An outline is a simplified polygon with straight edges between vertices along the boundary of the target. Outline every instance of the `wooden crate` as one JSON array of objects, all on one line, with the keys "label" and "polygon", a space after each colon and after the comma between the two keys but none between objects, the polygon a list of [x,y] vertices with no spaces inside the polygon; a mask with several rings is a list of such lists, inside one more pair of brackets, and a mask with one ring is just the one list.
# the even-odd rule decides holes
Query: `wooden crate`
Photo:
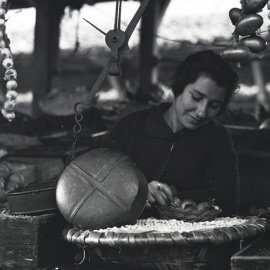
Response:
[{"label": "wooden crate", "polygon": [[253,242],[238,252],[234,254],[231,258],[231,270],[269,270],[270,268],[270,237],[269,235],[258,239]]},{"label": "wooden crate", "polygon": [[63,240],[61,236],[64,228],[67,224],[61,215],[57,213],[35,216],[27,216],[21,215],[13,216],[2,212],[0,215],[0,269],[40,269],[46,267],[53,267],[64,263],[68,263],[72,261],[75,253],[74,246]]}]

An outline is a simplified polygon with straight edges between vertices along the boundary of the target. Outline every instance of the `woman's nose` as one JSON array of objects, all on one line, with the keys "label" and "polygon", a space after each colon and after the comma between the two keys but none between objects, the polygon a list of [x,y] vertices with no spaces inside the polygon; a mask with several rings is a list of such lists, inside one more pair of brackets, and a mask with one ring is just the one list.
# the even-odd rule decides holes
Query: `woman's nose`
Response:
[{"label": "woman's nose", "polygon": [[207,113],[207,102],[203,101],[201,102],[200,102],[198,107],[197,108],[197,112],[196,110],[197,115],[201,118],[205,118]]}]

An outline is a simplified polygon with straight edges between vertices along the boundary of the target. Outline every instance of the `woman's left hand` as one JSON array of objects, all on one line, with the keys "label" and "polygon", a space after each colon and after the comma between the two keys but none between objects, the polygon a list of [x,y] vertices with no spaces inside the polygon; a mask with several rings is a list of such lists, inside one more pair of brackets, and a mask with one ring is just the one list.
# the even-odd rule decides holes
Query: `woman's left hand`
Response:
[{"label": "woman's left hand", "polygon": [[169,185],[168,185],[165,183],[161,183],[157,181],[153,181],[148,184],[148,196],[146,204],[146,208],[150,208],[153,206],[151,205],[157,204],[163,206],[167,205],[173,198],[173,194],[172,190]]}]

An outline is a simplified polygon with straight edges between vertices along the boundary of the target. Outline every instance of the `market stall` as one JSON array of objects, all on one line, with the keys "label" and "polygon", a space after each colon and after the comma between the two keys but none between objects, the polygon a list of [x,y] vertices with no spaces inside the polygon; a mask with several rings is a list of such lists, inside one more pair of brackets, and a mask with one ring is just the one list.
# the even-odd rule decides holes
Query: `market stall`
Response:
[{"label": "market stall", "polygon": [[[208,269],[237,270],[244,269],[243,256],[254,257],[248,253],[250,249],[257,249],[259,244],[264,251],[261,257],[269,255],[268,246],[270,227],[270,220],[268,200],[264,200],[263,211],[256,211],[251,216],[249,211],[243,216],[225,217],[221,215],[223,210],[212,200],[196,203],[191,200],[184,200],[174,197],[170,204],[163,207],[153,206],[158,216],[154,218],[145,218],[141,216],[148,202],[148,184],[144,175],[127,155],[117,151],[99,148],[101,140],[109,131],[96,128],[83,129],[86,119],[80,110],[81,106],[89,107],[107,76],[121,75],[120,58],[123,52],[129,50],[129,40],[139,20],[143,18],[143,25],[154,34],[169,1],[152,2],[148,0],[143,0],[137,11],[124,31],[120,29],[121,11],[121,1],[116,1],[115,24],[114,29],[105,34],[105,41],[112,54],[101,71],[88,96],[74,105],[74,117],[62,118],[56,126],[68,126],[70,131],[60,130],[49,132],[43,118],[36,121],[26,120],[28,135],[6,133],[0,134],[3,146],[0,163],[0,268],[8,270],[45,269],[158,269],[163,270],[176,269],[183,270]],[[0,23],[3,35],[1,48],[7,91],[6,101],[2,111],[3,116],[9,121],[15,121],[17,88],[16,75],[9,41],[5,31],[5,21],[6,1],[2,0],[0,8]],[[35,59],[34,63],[39,75],[34,80],[35,89],[41,89],[41,94],[48,90],[50,82],[42,83],[50,77],[55,55],[51,51],[56,44],[56,38],[49,44],[42,43],[40,38],[36,43]],[[238,44],[241,31],[254,23],[258,29],[260,22],[260,17],[253,18],[242,28],[235,23],[243,19],[247,1],[242,1],[242,11],[236,14],[233,21],[238,32],[234,32],[233,41],[235,46],[224,49],[221,53],[226,60],[237,62],[254,56],[246,47],[254,45],[252,41],[247,41],[247,45]],[[147,63],[141,71],[141,97],[147,97],[146,89],[152,84],[154,77],[153,64],[150,59],[155,48],[153,39],[149,41],[142,33],[142,47],[148,49],[141,54],[141,60]],[[42,14],[37,20],[37,33],[42,19],[47,16],[50,5],[45,1],[41,1],[37,7]],[[270,1],[258,1],[258,7],[250,13],[254,15]],[[247,153],[241,148],[238,153],[247,164],[245,168],[249,167],[250,158],[245,159]],[[43,128],[44,133],[30,134],[33,124]],[[58,20],[66,3],[62,2],[54,19]],[[37,47],[45,47],[50,56],[41,54]],[[235,132],[235,142],[242,131],[231,128],[231,133]],[[50,23],[46,19],[45,30],[47,34],[51,31]],[[264,48],[260,38],[259,49],[255,54]],[[151,18],[149,25],[144,14]],[[268,267],[268,259],[261,262]],[[247,32],[254,38],[254,26],[252,33]],[[57,28],[52,35],[57,36]],[[156,189],[160,191],[159,181]],[[266,154],[263,160],[270,157]],[[258,158],[262,154],[259,149]],[[146,8],[151,4],[151,10]]]}]

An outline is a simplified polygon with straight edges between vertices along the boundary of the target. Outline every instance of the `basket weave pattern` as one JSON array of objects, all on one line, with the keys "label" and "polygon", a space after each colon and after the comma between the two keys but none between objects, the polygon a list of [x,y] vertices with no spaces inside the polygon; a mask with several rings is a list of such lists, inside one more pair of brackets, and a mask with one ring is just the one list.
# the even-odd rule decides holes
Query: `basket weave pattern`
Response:
[{"label": "basket weave pattern", "polygon": [[74,228],[66,228],[63,232],[63,238],[67,241],[87,248],[93,256],[97,257],[103,262],[107,262],[124,263],[140,269],[158,269],[162,270],[175,269],[181,270],[200,269],[205,269],[206,265],[213,261],[217,261],[225,258],[228,262],[231,255],[239,249],[239,241],[247,239],[252,239],[265,233],[270,230],[270,222],[263,218],[252,217],[249,221],[242,224],[229,227],[201,230],[182,233],[176,232],[163,233],[155,231],[139,233],[129,232],[94,232],[89,230],[81,231]]}]

